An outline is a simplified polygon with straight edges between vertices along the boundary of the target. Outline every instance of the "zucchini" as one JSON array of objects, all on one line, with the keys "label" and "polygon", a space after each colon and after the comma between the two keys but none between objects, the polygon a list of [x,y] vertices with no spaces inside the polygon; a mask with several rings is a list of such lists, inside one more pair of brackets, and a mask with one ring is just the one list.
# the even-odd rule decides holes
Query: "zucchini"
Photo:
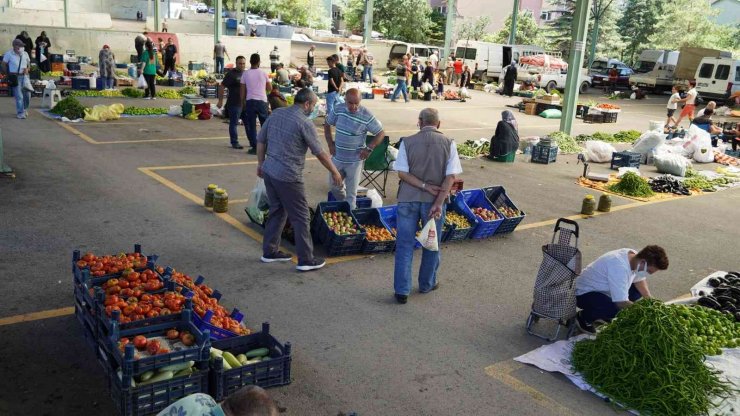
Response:
[{"label": "zucchini", "polygon": [[227,351],[223,351],[223,357],[224,361],[228,362],[231,367],[234,368],[239,367],[242,365],[233,354]]},{"label": "zucchini", "polygon": [[162,368],[158,370],[158,372],[171,371],[176,373],[177,372],[191,367],[196,363],[193,361],[187,361],[185,362],[173,364],[163,367]]},{"label": "zucchini", "polygon": [[252,359],[250,358],[260,357],[264,356],[269,355],[269,349],[267,348],[258,348],[246,352],[246,357]]},{"label": "zucchini", "polygon": [[245,354],[238,354],[236,357],[238,361],[239,361],[241,365],[246,365],[247,359]]},{"label": "zucchini", "polygon": [[140,376],[140,381],[143,382],[147,381],[148,380],[153,376],[154,376],[154,371],[147,371]]},{"label": "zucchini", "polygon": [[145,385],[171,379],[175,376],[173,371],[164,371],[158,373],[145,382],[141,382],[140,385]]},{"label": "zucchini", "polygon": [[221,358],[222,363],[223,367],[223,370],[228,370],[232,369],[232,366],[226,360],[221,357],[218,358]]},{"label": "zucchini", "polygon": [[210,354],[212,358],[215,354],[215,356],[219,356],[219,357],[223,355],[223,351],[216,348],[211,347],[210,350]]},{"label": "zucchini", "polygon": [[174,377],[178,377],[191,375],[193,372],[193,371],[192,367],[187,367],[175,373]]},{"label": "zucchini", "polygon": [[262,361],[262,358],[260,357],[256,357],[251,359],[250,359],[246,361],[245,365],[253,364],[258,363]]}]

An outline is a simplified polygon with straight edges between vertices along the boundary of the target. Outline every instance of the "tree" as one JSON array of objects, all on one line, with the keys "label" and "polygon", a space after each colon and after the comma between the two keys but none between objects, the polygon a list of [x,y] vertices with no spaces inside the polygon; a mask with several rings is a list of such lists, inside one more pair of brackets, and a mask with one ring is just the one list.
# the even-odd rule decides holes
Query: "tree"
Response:
[{"label": "tree", "polygon": [[592,27],[591,31],[589,52],[588,67],[591,65],[595,57],[595,55],[599,41],[600,31],[600,27],[614,0],[593,0],[590,15]]},{"label": "tree", "polygon": [[279,18],[287,23],[297,26],[325,29],[329,28],[331,23],[324,5],[323,1],[319,0],[249,0],[249,9],[254,12],[263,14],[269,18]]},{"label": "tree", "polygon": [[428,40],[427,44],[438,46],[443,46],[445,38],[446,20],[446,15],[441,13],[437,10],[433,10],[430,17],[431,19],[431,24],[427,36]]},{"label": "tree", "polygon": [[558,18],[549,24],[544,31],[545,36],[548,41],[547,47],[554,51],[560,51],[564,57],[568,56],[572,41],[572,27],[574,14],[575,10],[576,0],[558,0],[551,3],[564,13]]},{"label": "tree", "polygon": [[655,33],[651,37],[651,42],[656,48],[665,49],[678,49],[683,46],[698,47],[714,47],[720,39],[720,31],[724,29],[719,27],[710,19],[718,14],[718,10],[713,10],[708,2],[685,0],[673,0],[664,4],[661,18],[656,25]]},{"label": "tree", "polygon": [[596,53],[595,57],[621,57],[624,51],[626,43],[620,34],[617,23],[621,17],[621,8],[613,6],[607,9],[601,21],[598,39],[596,46]]},{"label": "tree", "polygon": [[[622,17],[618,22],[619,29],[622,36],[626,43],[626,59],[630,62],[634,62],[634,58],[637,51],[642,48],[650,46],[650,40],[657,31],[657,23],[661,20],[662,8],[662,2],[659,0],[627,0],[624,9]],[[678,22],[672,22],[678,26]]]},{"label": "tree", "polygon": [[[544,42],[541,31],[531,11],[526,10],[523,12],[519,13],[517,21],[517,31],[515,37],[515,44],[522,45],[542,45]],[[482,40],[488,42],[508,44],[511,30],[512,15],[509,14],[501,30],[493,34],[487,34],[483,36]]]},{"label": "tree", "polygon": [[490,16],[482,16],[472,20],[467,20],[458,26],[456,31],[457,39],[469,39],[478,40],[482,38],[486,33],[487,26],[490,24]]},{"label": "tree", "polygon": [[[374,0],[373,30],[383,33],[386,38],[410,42],[426,43],[428,34],[432,25],[431,15],[433,11],[426,0]],[[349,0],[345,16],[347,27],[360,34],[364,29],[364,22],[365,0]]]}]

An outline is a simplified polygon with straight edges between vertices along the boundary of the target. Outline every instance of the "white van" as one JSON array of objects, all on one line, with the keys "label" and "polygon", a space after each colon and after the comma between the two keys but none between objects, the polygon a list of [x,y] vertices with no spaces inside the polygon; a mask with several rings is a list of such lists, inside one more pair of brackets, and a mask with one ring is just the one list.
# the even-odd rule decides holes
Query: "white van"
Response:
[{"label": "white van", "polygon": [[674,73],[680,52],[679,51],[659,50],[645,50],[641,52],[638,61],[634,68],[634,74],[629,77],[629,83],[638,87],[658,92],[663,91],[670,91],[673,85]]},{"label": "white van", "polygon": [[420,44],[413,44],[402,42],[394,42],[391,47],[387,64],[387,69],[395,69],[399,64],[403,62],[403,56],[409,53],[413,56],[418,56],[423,61],[435,51],[439,54],[439,47]]},{"label": "white van", "polygon": [[530,45],[507,45],[471,40],[461,40],[456,43],[455,57],[463,59],[463,63],[474,71],[473,78],[485,81],[489,79],[499,79],[502,69],[514,60],[518,62],[520,57],[525,55],[545,53],[544,49],[538,46]]},{"label": "white van", "polygon": [[702,59],[695,76],[697,84],[696,89],[702,99],[723,101],[734,92],[740,90],[740,60],[725,57],[719,58],[712,58],[706,57]]}]

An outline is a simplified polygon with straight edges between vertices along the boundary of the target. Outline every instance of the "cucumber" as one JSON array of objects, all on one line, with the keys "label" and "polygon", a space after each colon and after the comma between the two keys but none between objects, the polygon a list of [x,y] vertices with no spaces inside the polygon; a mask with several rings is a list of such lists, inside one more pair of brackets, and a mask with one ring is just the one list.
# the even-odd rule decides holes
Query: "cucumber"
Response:
[{"label": "cucumber", "polygon": [[223,370],[228,370],[232,369],[232,367],[227,360],[221,357],[219,357],[223,359],[222,360]]},{"label": "cucumber", "polygon": [[247,365],[257,363],[262,361],[262,358],[260,357],[256,357],[251,359],[250,359],[246,361],[245,365]]},{"label": "cucumber", "polygon": [[224,361],[227,361],[232,368],[240,367],[241,363],[237,359],[232,353],[226,351],[223,353],[223,357]]},{"label": "cucumber", "polygon": [[191,375],[193,372],[193,371],[192,367],[187,367],[175,373],[174,377],[178,377]]},{"label": "cucumber", "polygon": [[267,348],[258,348],[246,352],[246,357],[249,358],[261,357],[264,356],[269,355],[269,349]]},{"label": "cucumber", "polygon": [[219,356],[219,357],[223,355],[223,351],[216,348],[211,347],[210,352],[212,358],[215,354],[215,356]]},{"label": "cucumber", "polygon": [[141,382],[140,385],[145,385],[162,381],[171,379],[175,376],[173,371],[163,371],[165,372],[160,372],[155,375],[148,380],[144,382]]},{"label": "cucumber", "polygon": [[193,361],[188,361],[186,362],[178,363],[169,365],[161,368],[157,371],[160,372],[168,371],[177,372],[191,367],[196,363]]},{"label": "cucumber", "polygon": [[241,365],[246,365],[247,359],[245,354],[238,354],[236,357],[238,361],[239,361]]},{"label": "cucumber", "polygon": [[147,371],[140,376],[140,381],[143,382],[144,382],[148,380],[153,376],[154,376],[154,372],[152,371]]}]

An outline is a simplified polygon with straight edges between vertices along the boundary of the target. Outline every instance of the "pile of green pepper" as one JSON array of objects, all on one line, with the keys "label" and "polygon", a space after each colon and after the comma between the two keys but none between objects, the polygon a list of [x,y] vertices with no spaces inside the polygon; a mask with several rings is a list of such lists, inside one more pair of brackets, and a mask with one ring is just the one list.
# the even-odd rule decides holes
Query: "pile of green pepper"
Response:
[{"label": "pile of green pepper", "polygon": [[[716,331],[698,327],[710,323],[709,319],[697,318],[709,310],[705,308],[670,305],[651,299],[644,299],[620,311],[615,320],[603,328],[594,339],[581,340],[573,347],[572,362],[574,370],[582,374],[588,383],[617,403],[646,415],[679,416],[705,415],[713,406],[713,400],[728,398],[738,394],[738,388],[719,376],[719,372],[705,366],[705,353],[709,349],[707,342]],[[739,328],[725,317],[729,329],[737,336]],[[711,340],[711,352],[716,353],[720,344]],[[714,315],[711,310],[707,315]]]}]

